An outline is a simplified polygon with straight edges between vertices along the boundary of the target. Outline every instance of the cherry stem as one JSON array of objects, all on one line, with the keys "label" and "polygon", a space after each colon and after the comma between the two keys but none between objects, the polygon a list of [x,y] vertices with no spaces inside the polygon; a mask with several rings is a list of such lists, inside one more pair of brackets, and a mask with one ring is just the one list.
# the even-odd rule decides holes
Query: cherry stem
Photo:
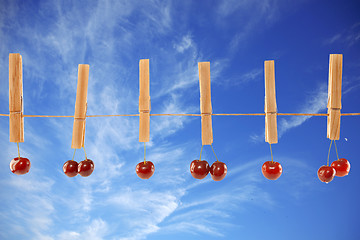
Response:
[{"label": "cherry stem", "polygon": [[273,155],[272,151],[271,144],[269,144],[270,148],[271,156],[271,160],[273,164]]},{"label": "cherry stem", "polygon": [[336,151],[338,161],[339,160],[338,151],[337,150],[336,141],[334,140],[335,149]]},{"label": "cherry stem", "polygon": [[327,166],[329,166],[329,157],[332,143],[333,140],[331,140],[329,149],[328,154],[327,162]]},{"label": "cherry stem", "polygon": [[75,156],[76,150],[76,149],[75,147],[74,153],[72,159],[73,161]]},{"label": "cherry stem", "polygon": [[146,142],[144,142],[144,164],[146,164]]},{"label": "cherry stem", "polygon": [[203,148],[204,145],[202,145],[200,153],[200,156],[199,161],[201,161],[201,157]]},{"label": "cherry stem", "polygon": [[17,142],[18,154],[19,158],[18,158],[20,161],[20,153],[19,146],[19,142]]},{"label": "cherry stem", "polygon": [[212,146],[213,145],[210,145],[215,156],[217,160],[218,163],[219,161]]},{"label": "cherry stem", "polygon": [[85,157],[86,161],[87,159],[87,153],[86,155],[85,147],[83,146]]}]

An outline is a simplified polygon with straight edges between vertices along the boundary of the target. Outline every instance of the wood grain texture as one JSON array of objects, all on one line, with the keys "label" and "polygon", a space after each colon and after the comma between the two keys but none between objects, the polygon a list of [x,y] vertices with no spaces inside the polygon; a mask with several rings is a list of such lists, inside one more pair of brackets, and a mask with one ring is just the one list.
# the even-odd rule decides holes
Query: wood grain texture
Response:
[{"label": "wood grain texture", "polygon": [[272,60],[270,61],[265,61],[264,64],[265,86],[265,103],[264,107],[265,115],[265,141],[271,144],[274,144],[278,142],[277,127],[277,106],[276,101],[275,80],[275,76],[274,61]]},{"label": "wood grain texture", "polygon": [[342,106],[341,102],[342,80],[342,68],[343,58],[342,54],[330,54],[329,63],[329,70],[328,93],[328,102],[327,106],[328,110],[327,129],[327,137],[332,140],[339,140],[340,136],[340,126],[341,110]]},{"label": "wood grain texture", "polygon": [[151,108],[150,95],[150,86],[149,63],[149,59],[141,59],[139,62],[139,142],[149,142],[150,140],[150,112]]},{"label": "wood grain texture", "polygon": [[87,97],[88,87],[89,69],[89,65],[85,64],[78,64],[78,76],[77,89],[75,106],[74,121],[73,128],[72,143],[71,147],[78,149],[84,147],[85,131],[86,118],[87,106]]},{"label": "wood grain texture", "polygon": [[23,87],[22,60],[22,56],[17,53],[9,54],[9,122],[10,138],[10,142],[24,142],[24,127],[23,106],[24,106],[23,101]]},{"label": "wood grain texture", "polygon": [[211,90],[210,67],[210,62],[198,62],[199,75],[200,95],[200,105],[201,115],[202,121],[201,119],[202,131],[202,145],[211,145],[213,142],[213,137],[212,120],[211,113],[212,115],[211,94]]}]

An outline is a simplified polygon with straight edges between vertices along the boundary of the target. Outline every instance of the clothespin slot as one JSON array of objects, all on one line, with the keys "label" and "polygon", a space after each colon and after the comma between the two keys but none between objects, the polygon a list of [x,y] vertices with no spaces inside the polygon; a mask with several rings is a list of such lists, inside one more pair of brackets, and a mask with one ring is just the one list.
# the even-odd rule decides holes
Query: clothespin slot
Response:
[{"label": "clothespin slot", "polygon": [[24,103],[23,102],[23,85],[22,62],[22,56],[18,53],[10,53],[9,56],[9,120],[10,138],[10,142],[24,142],[24,126],[23,107]]},{"label": "clothespin slot", "polygon": [[269,144],[273,144],[278,142],[277,127],[277,107],[276,100],[275,81],[275,77],[274,60],[264,61],[265,89],[265,104],[264,108],[265,114],[265,141],[269,143]]},{"label": "clothespin slot", "polygon": [[72,148],[79,149],[84,147],[85,131],[86,118],[87,106],[87,95],[88,87],[89,69],[89,65],[85,64],[78,64],[78,77],[75,109],[72,140]]},{"label": "clothespin slot", "polygon": [[341,107],[342,109],[341,102],[342,76],[342,70],[343,54],[330,54],[329,65],[329,70],[328,93],[328,102],[327,106],[328,110],[327,127],[327,137],[331,140],[339,140],[340,134],[340,129]]},{"label": "clothespin slot", "polygon": [[150,99],[149,66],[149,59],[141,59],[139,62],[139,142],[149,142],[150,138],[150,116],[151,104]]},{"label": "clothespin slot", "polygon": [[201,123],[202,127],[202,145],[211,145],[213,142],[212,118],[211,92],[210,66],[210,62],[199,62],[198,64],[199,74],[200,96]]}]

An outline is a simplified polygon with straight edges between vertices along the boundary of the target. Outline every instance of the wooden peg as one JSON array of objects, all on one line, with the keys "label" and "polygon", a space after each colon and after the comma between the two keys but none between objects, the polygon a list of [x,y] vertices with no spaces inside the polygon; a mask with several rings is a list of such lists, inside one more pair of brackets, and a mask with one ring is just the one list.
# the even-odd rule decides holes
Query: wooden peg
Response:
[{"label": "wooden peg", "polygon": [[88,87],[89,69],[89,65],[85,64],[78,64],[78,77],[75,109],[72,140],[72,148],[78,149],[84,147],[85,131],[86,116],[87,108],[87,95]]},{"label": "wooden peg", "polygon": [[149,142],[150,138],[150,112],[151,108],[150,95],[149,70],[149,59],[141,59],[139,63],[139,142]]},{"label": "wooden peg", "polygon": [[274,60],[264,61],[265,85],[265,105],[264,109],[265,113],[265,141],[269,143],[269,144],[273,144],[278,142],[277,129],[277,109],[276,100],[275,81],[275,77]]},{"label": "wooden peg", "polygon": [[211,91],[210,68],[210,62],[199,62],[198,65],[199,73],[200,95],[200,106],[201,114],[202,136],[202,145],[211,145],[213,142],[212,118]]},{"label": "wooden peg", "polygon": [[330,54],[329,65],[329,70],[328,93],[328,102],[327,109],[328,107],[327,130],[327,138],[334,140],[339,140],[340,134],[340,129],[341,107],[342,109],[341,102],[342,74],[342,70],[343,54]]},{"label": "wooden peg", "polygon": [[10,138],[10,142],[24,142],[24,128],[23,105],[23,91],[22,56],[17,53],[10,53],[9,56],[9,120]]}]

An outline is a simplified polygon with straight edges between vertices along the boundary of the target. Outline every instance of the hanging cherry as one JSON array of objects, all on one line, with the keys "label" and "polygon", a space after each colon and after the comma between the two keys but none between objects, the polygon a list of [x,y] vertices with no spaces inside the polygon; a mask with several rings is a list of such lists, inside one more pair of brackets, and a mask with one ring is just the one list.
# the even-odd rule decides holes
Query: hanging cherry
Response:
[{"label": "hanging cherry", "polygon": [[350,168],[350,164],[348,160],[344,158],[341,158],[331,163],[331,167],[333,167],[336,171],[336,176],[339,177],[343,177],[349,174]]},{"label": "hanging cherry", "polygon": [[63,172],[69,177],[75,177],[78,173],[78,163],[76,161],[72,160],[68,160],[68,161],[64,163],[63,168]]}]

